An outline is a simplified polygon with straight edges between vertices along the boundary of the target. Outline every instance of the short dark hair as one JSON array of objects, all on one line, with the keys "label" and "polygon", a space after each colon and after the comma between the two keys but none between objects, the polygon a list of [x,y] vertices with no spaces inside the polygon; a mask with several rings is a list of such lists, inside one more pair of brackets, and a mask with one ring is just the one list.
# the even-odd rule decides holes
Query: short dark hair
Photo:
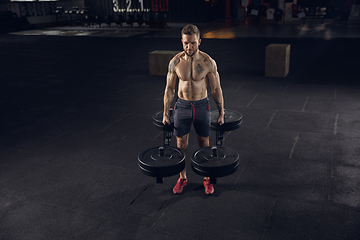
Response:
[{"label": "short dark hair", "polygon": [[196,34],[200,40],[200,30],[197,28],[198,27],[192,24],[189,24],[187,25],[182,29],[181,33],[182,35],[186,34],[184,35],[189,35]]}]

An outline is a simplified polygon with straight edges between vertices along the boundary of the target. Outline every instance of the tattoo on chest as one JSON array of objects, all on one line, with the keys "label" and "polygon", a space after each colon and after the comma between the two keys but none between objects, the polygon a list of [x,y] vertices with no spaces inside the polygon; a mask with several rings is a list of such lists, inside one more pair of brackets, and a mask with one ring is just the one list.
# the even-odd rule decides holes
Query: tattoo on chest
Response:
[{"label": "tattoo on chest", "polygon": [[195,69],[198,74],[202,73],[204,71],[203,67],[199,64],[195,66]]}]

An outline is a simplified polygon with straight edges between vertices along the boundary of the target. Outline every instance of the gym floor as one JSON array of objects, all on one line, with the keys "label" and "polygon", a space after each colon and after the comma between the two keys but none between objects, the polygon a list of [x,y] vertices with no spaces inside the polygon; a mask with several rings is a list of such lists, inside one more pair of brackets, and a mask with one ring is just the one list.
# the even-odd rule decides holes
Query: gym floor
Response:
[{"label": "gym floor", "polygon": [[[140,172],[136,163],[139,151],[162,145],[162,133],[152,124],[152,115],[161,109],[165,77],[148,75],[148,53],[155,50],[181,50],[180,31],[183,24],[174,25],[163,31],[145,31],[140,34],[110,35],[105,28],[96,34],[84,34],[80,37],[67,29],[67,35],[46,33],[59,30],[40,29],[38,35],[27,32],[0,35],[1,56],[0,121],[0,239],[8,240],[129,239],[255,239],[259,240],[320,239],[356,240],[360,235],[360,142],[359,29],[358,25],[344,24],[245,26],[226,28],[219,22],[199,25],[204,37],[200,48],[214,58],[217,62],[225,99],[225,108],[243,113],[243,127],[225,134],[224,146],[237,150],[240,155],[240,166],[237,172],[229,176],[217,179],[213,196],[205,195],[201,176],[196,175],[188,165],[188,184],[181,195],[173,195],[172,190],[178,176],[168,177],[162,185]],[[272,43],[291,43],[290,72],[286,78],[264,77],[266,46]],[[193,129],[190,138],[189,155],[198,149]],[[211,133],[211,145],[215,144],[215,134]],[[216,106],[210,96],[212,109]],[[176,146],[173,138],[171,145]]]}]

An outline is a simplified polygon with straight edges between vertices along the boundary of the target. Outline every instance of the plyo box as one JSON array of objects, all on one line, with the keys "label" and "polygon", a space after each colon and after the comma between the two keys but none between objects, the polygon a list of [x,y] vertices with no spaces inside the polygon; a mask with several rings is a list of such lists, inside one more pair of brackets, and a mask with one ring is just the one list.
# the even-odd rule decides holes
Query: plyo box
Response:
[{"label": "plyo box", "polygon": [[149,53],[149,74],[152,75],[166,76],[168,71],[168,66],[170,61],[175,55],[179,53],[179,51],[170,51],[160,50],[156,50],[154,51]]},{"label": "plyo box", "polygon": [[265,68],[265,76],[268,77],[286,77],[289,72],[290,56],[290,44],[271,44],[266,47]]}]

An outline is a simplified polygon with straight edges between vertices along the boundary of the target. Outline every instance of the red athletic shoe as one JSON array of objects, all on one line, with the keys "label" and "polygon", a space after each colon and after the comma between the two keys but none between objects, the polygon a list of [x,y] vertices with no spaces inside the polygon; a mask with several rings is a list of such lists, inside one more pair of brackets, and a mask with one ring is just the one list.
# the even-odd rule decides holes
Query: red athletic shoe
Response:
[{"label": "red athletic shoe", "polygon": [[187,181],[188,180],[179,178],[176,185],[174,186],[173,190],[174,194],[178,194],[182,193],[183,189],[184,185],[185,187],[187,183]]},{"label": "red athletic shoe", "polygon": [[214,193],[214,189],[213,184],[210,184],[210,179],[205,179],[207,180],[204,180],[203,184],[205,188],[205,193],[209,195],[209,194],[213,194]]}]

